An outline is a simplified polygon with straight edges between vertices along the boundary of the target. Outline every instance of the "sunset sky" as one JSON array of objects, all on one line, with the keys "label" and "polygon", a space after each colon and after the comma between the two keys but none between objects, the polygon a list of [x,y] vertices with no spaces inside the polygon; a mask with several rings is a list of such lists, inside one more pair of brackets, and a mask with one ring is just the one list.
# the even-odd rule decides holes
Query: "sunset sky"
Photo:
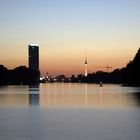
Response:
[{"label": "sunset sky", "polygon": [[99,67],[112,66],[114,69],[123,67],[131,60],[132,60],[140,45],[140,0],[0,0],[0,63],[11,69],[20,65],[24,65],[28,66],[28,44],[37,43],[40,47],[40,69],[42,74],[47,72],[51,75],[63,74],[67,75],[84,73],[84,58],[85,52],[87,52],[88,62],[88,72],[94,72],[98,70],[106,71],[106,69]]}]

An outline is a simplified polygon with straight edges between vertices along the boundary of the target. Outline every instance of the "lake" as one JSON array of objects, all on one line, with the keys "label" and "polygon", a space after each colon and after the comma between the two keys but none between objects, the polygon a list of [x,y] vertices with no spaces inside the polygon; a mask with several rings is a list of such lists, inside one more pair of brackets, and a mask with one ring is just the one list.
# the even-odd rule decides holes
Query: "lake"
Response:
[{"label": "lake", "polygon": [[26,86],[22,85],[18,86],[1,86],[0,89],[0,140],[129,140],[140,140],[140,87],[123,87],[120,85],[108,84],[104,84],[102,88],[97,84],[89,84],[55,83],[49,83],[47,84],[41,84],[38,86]]}]

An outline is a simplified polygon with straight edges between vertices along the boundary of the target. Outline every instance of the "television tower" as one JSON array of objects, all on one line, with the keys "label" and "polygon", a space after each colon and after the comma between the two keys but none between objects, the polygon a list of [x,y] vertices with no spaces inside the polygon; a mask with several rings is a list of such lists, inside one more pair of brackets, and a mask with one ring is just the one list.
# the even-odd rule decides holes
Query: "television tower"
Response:
[{"label": "television tower", "polygon": [[85,52],[85,76],[86,78],[88,74],[87,69],[87,64],[88,66],[87,59],[87,54]]}]

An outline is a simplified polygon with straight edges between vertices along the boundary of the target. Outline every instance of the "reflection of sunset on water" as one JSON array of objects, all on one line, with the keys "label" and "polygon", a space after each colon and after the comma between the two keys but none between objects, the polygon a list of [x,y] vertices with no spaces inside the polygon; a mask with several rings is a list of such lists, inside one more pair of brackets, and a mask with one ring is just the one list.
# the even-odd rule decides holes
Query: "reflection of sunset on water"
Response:
[{"label": "reflection of sunset on water", "polygon": [[82,84],[62,83],[54,83],[50,84],[42,84],[39,86],[10,86],[2,88],[1,87],[0,96],[0,105],[3,106],[8,106],[6,105],[15,106],[33,106],[48,107],[61,108],[61,107],[65,108],[69,107],[72,108],[76,107],[93,108],[111,108],[115,107],[118,108],[125,107],[136,106],[138,105],[135,92],[138,91],[134,88],[125,87],[121,87],[120,85],[103,85],[103,87],[98,86],[100,85],[90,84]]},{"label": "reflection of sunset on water", "polygon": [[[40,106],[43,107],[86,107],[97,108],[102,107],[100,108],[108,107],[106,108],[119,107],[136,106],[135,100],[132,99],[134,98],[129,98],[128,94],[124,93],[123,92],[122,87],[109,85],[104,85],[104,87],[100,87],[99,85],[87,84],[75,84],[67,83],[69,84],[60,83],[56,83],[52,84],[42,85],[42,87],[40,93]],[[116,89],[120,92],[119,93],[115,92],[115,88]]]}]

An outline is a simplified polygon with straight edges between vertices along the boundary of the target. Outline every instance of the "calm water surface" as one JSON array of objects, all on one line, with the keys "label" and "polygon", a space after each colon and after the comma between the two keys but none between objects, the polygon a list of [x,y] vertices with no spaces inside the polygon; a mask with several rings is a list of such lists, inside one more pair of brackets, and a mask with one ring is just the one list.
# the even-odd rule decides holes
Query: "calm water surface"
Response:
[{"label": "calm water surface", "polygon": [[6,86],[0,87],[0,140],[139,140],[140,138],[140,88],[136,87],[123,87],[120,85],[103,85],[103,87],[93,84],[74,84],[55,83],[51,84],[43,84],[39,86]]}]

